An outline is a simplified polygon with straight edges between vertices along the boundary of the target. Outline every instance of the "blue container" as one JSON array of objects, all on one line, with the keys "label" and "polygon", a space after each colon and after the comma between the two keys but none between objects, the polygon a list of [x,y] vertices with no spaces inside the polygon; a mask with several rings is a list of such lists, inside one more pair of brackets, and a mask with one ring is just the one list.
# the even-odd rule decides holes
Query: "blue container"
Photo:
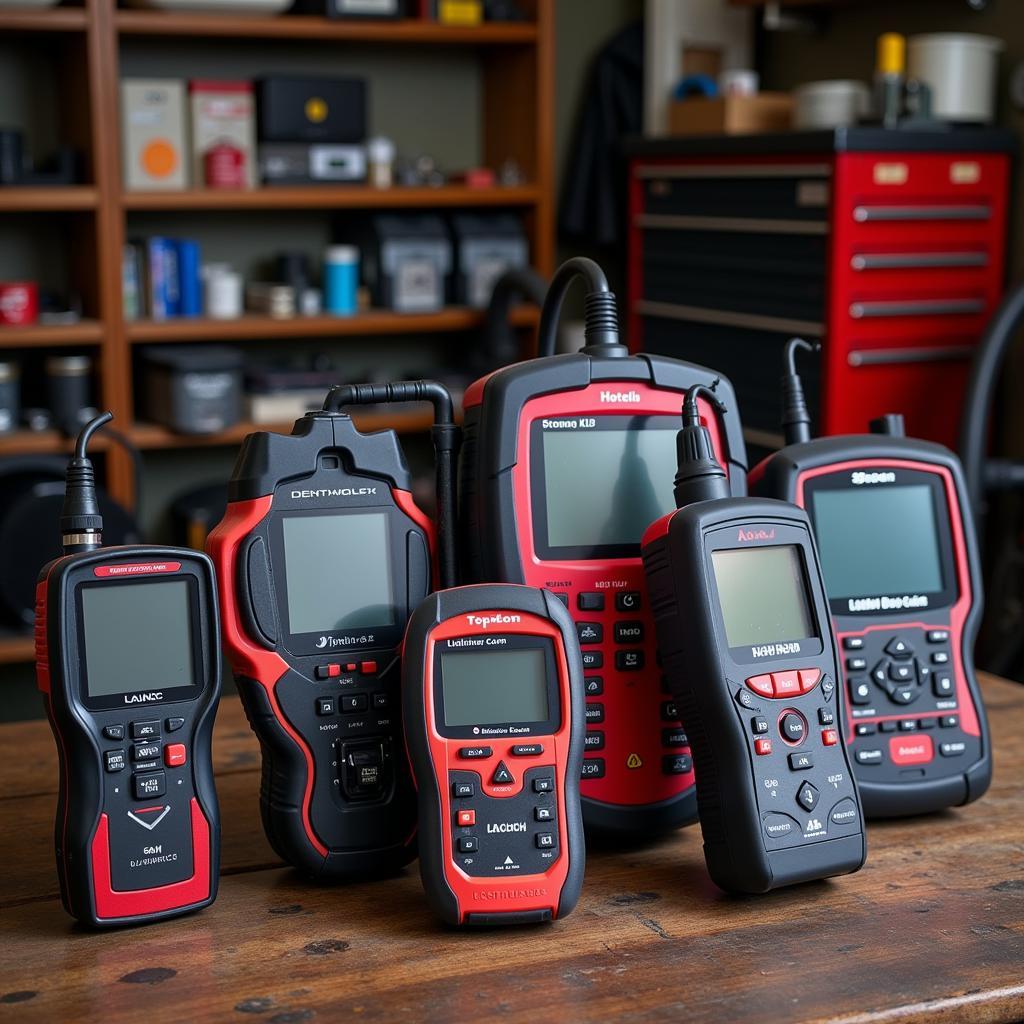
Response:
[{"label": "blue container", "polygon": [[357,294],[359,270],[359,251],[355,246],[345,245],[329,246],[326,251],[323,272],[324,310],[329,314],[344,316],[356,315],[357,310]]}]

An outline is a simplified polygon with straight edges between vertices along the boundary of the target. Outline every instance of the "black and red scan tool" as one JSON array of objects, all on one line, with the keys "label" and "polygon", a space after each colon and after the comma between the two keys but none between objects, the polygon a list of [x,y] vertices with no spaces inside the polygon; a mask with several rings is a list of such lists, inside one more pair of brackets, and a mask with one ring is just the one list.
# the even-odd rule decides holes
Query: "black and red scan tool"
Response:
[{"label": "black and red scan tool", "polygon": [[[615,300],[599,267],[588,259],[571,259],[556,273],[542,311],[539,358],[505,367],[471,385],[465,395],[464,439],[460,469],[460,523],[464,582],[503,581],[545,588],[557,594],[574,619],[584,658],[587,726],[581,790],[586,827],[631,837],[648,835],[694,822],[697,812],[691,747],[657,663],[653,627],[640,555],[640,538],[649,524],[674,507],[672,492],[678,412],[686,390],[716,374],[702,367],[655,355],[631,355],[619,341]],[[718,391],[726,401],[726,413],[700,398],[700,412],[734,495],[746,494],[746,453],[731,386],[722,379]],[[562,297],[577,275],[587,284],[584,348],[573,354],[552,355]]]},{"label": "black and red scan tool", "polygon": [[794,356],[811,345],[794,338],[787,347],[783,392],[785,447],[759,464],[750,474],[753,492],[790,501],[807,510],[820,554],[836,638],[842,653],[848,741],[867,816],[888,817],[929,812],[974,801],[987,790],[992,774],[991,744],[985,711],[974,671],[973,648],[982,613],[983,595],[976,536],[960,460],[941,445],[904,437],[901,417],[892,414],[871,423],[872,433],[812,439]]},{"label": "black and red scan tool", "polygon": [[405,640],[403,663],[403,711],[408,752],[418,792],[420,870],[429,903],[440,918],[451,925],[500,925],[549,921],[566,916],[576,904],[582,883],[585,855],[579,789],[585,730],[583,672],[574,622],[552,593],[525,586],[495,584],[459,587],[430,595],[411,616]]},{"label": "black and red scan tool", "polygon": [[217,597],[212,562],[204,555],[189,549],[151,546],[102,546],[102,524],[87,446],[93,433],[113,418],[106,412],[83,427],[68,467],[65,500],[60,526],[64,554],[42,568],[36,590],[35,646],[37,678],[58,750],[60,778],[55,830],[56,862],[64,908],[79,921],[95,926],[142,924],[176,916],[210,905],[217,894],[220,825],[209,747],[221,683]]},{"label": "black and red scan tool", "polygon": [[731,496],[707,431],[700,425],[696,387],[687,394],[679,440],[679,461],[674,490],[678,509],[652,524],[643,538],[643,553],[662,664],[692,744],[696,764],[698,801],[707,867],[714,883],[731,892],[760,893],[786,885],[857,871],[866,859],[863,816],[851,766],[842,737],[842,722],[836,694],[837,658],[821,571],[806,513],[792,504],[775,500]]},{"label": "black and red scan tool", "polygon": [[[332,390],[323,409],[298,419],[290,436],[258,431],[245,438],[232,475],[226,516],[209,538],[208,549],[217,567],[224,616],[223,641],[249,721],[260,742],[264,766],[260,797],[264,828],[271,845],[282,858],[310,876],[328,878],[394,871],[415,857],[415,797],[401,740],[399,647],[410,612],[432,588],[435,527],[410,496],[411,477],[394,430],[361,433],[343,408],[385,402],[432,402],[438,478],[450,489],[458,436],[448,390],[428,380],[389,384],[340,386]],[[442,581],[454,573],[442,566]],[[440,529],[452,529],[446,517]]]}]

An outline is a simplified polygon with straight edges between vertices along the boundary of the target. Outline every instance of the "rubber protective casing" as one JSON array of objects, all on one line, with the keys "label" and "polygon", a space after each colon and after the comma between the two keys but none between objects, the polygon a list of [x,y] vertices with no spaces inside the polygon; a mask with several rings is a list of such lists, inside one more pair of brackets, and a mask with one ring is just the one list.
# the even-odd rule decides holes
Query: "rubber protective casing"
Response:
[{"label": "rubber protective casing", "polygon": [[[415,858],[415,799],[398,735],[392,751],[396,785],[388,802],[353,807],[358,815],[373,814],[379,831],[402,833],[384,844],[370,843],[338,813],[333,827],[344,831],[345,844],[323,842],[313,825],[315,806],[325,808],[323,779],[317,790],[315,773],[331,771],[325,759],[318,760],[303,731],[316,730],[321,722],[312,711],[316,695],[329,692],[311,678],[315,658],[294,655],[285,649],[283,628],[271,639],[262,634],[259,622],[278,619],[276,591],[261,594],[239,593],[240,566],[249,538],[259,535],[268,537],[274,512],[296,510],[276,497],[300,481],[326,487],[383,483],[389,493],[387,500],[372,499],[374,508],[384,507],[418,538],[422,553],[416,581],[407,580],[410,604],[419,601],[431,588],[432,523],[412,502],[410,474],[394,430],[361,434],[348,415],[311,412],[296,422],[291,435],[258,432],[245,437],[229,483],[229,502],[224,519],[211,533],[206,546],[217,566],[224,618],[224,645],[247,716],[262,748],[260,803],[264,829],[271,846],[285,861],[312,877],[324,878],[382,874],[397,870]],[[358,661],[363,657],[387,657],[382,674],[394,675],[397,701],[397,651],[403,627],[397,623],[387,652],[344,650],[321,656],[320,661]],[[342,465],[324,477],[319,467],[321,454],[338,455]],[[289,702],[294,710],[291,720],[282,707]]]},{"label": "rubber protective casing", "polygon": [[[728,892],[759,893],[799,882],[853,872],[865,863],[866,845],[853,771],[843,743],[829,748],[845,767],[844,793],[857,804],[860,827],[854,834],[775,851],[766,850],[754,780],[759,767],[751,755],[747,713],[734,695],[744,692],[743,678],[726,678],[722,650],[726,640],[715,625],[712,609],[719,602],[705,547],[708,534],[726,527],[778,526],[799,532],[813,559],[806,559],[811,601],[817,622],[827,631],[828,608],[807,514],[789,503],[767,500],[725,498],[698,502],[671,513],[650,527],[643,540],[644,565],[647,571],[662,663],[692,745],[698,779],[697,795],[706,863],[713,881]],[[795,667],[787,663],[807,659],[786,655],[750,667],[751,674]],[[835,678],[838,668],[833,637],[822,637],[825,653],[816,659],[830,666],[825,673]],[[785,704],[763,711],[771,719]]]},{"label": "rubber protective casing", "polygon": [[[973,650],[983,611],[983,589],[976,535],[960,461],[951,450],[932,442],[896,436],[870,434],[821,438],[785,447],[759,463],[750,473],[751,493],[786,500],[803,507],[803,481],[808,473],[828,467],[840,470],[850,463],[905,462],[931,472],[942,471],[953,485],[954,497],[946,487],[947,504],[956,506],[952,513],[959,517],[960,529],[953,529],[958,588],[967,606],[959,634],[957,651],[961,670],[958,682],[965,686],[977,718],[982,756],[963,771],[938,780],[913,781],[897,784],[873,782],[866,770],[857,775],[865,813],[870,817],[883,818],[933,812],[947,807],[967,804],[985,794],[992,777],[991,739],[983,702],[974,669]],[[864,629],[871,620],[863,616],[851,616],[838,621],[833,612],[837,633]],[[930,609],[926,612],[887,617],[894,623],[900,619],[949,615],[949,609]],[[850,699],[843,686],[844,700]]]},{"label": "rubber protective casing", "polygon": [[[648,353],[621,358],[581,352],[529,360],[503,368],[474,383],[466,392],[459,484],[460,575],[464,583],[495,581],[529,584],[524,568],[534,556],[520,547],[520,517],[531,517],[531,509],[520,507],[514,476],[519,456],[524,407],[535,400],[570,395],[597,383],[636,385],[642,396],[650,389],[676,396],[670,410],[680,412],[685,393],[693,386],[718,380],[716,391],[727,412],[716,416],[701,399],[701,413],[714,421],[709,426],[718,442],[716,453],[727,470],[732,495],[746,495],[746,451],[732,383],[712,369]],[[697,815],[695,788],[691,783],[668,799],[617,802],[582,796],[583,813],[588,829],[626,835],[659,833],[695,822]],[[616,764],[612,776],[595,784],[601,789],[620,788],[636,793],[636,773]],[[625,413],[643,415],[653,411],[642,402],[635,405],[605,408],[601,414]],[[634,563],[639,584],[644,585],[638,547],[636,559],[620,559],[607,563],[610,571]],[[663,723],[656,719],[658,703],[653,701],[649,733],[655,743]],[[575,563],[591,573],[602,567],[598,560]],[[611,715],[603,728],[610,732],[616,727]],[[657,678],[657,667],[650,663],[645,671]],[[652,765],[660,765],[661,757],[656,756]],[[656,413],[664,416],[667,406]]]},{"label": "rubber protective casing", "polygon": [[[58,558],[41,569],[36,594],[35,650],[37,679],[58,750],[59,788],[54,837],[62,902],[67,912],[82,922],[98,927],[149,923],[207,907],[217,896],[220,860],[220,825],[211,754],[212,730],[221,689],[221,660],[219,648],[219,613],[213,565],[205,554],[189,549],[136,545],[109,547]],[[196,883],[204,873],[209,882],[188,887],[206,890],[180,905],[154,911],[149,905],[163,902],[160,888],[120,894],[138,910],[127,916],[100,916],[97,906],[92,849],[101,823],[104,782],[101,740],[89,723],[96,714],[85,708],[77,698],[78,666],[66,663],[62,631],[72,622],[74,593],[73,573],[78,577],[82,569],[115,563],[165,562],[171,560],[192,564],[200,579],[206,616],[201,616],[203,664],[207,684],[199,696],[188,702],[191,733],[188,738],[189,765],[200,821],[193,807],[193,841],[205,838],[202,849],[193,849]],[[162,705],[147,705],[134,709],[135,715],[180,713],[181,701]]]},{"label": "rubber protective casing", "polygon": [[[427,898],[434,912],[446,923],[496,925],[538,922],[564,917],[575,907],[581,890],[585,864],[585,843],[579,796],[579,780],[585,728],[582,668],[573,621],[565,608],[549,592],[519,585],[485,584],[439,591],[425,598],[409,620],[403,652],[403,713],[407,750],[417,788],[420,872]],[[484,611],[524,612],[550,621],[561,633],[569,679],[560,681],[563,711],[569,720],[569,744],[564,775],[564,791],[558,795],[565,812],[564,856],[568,857],[568,869],[556,900],[548,910],[521,912],[513,904],[493,913],[475,913],[461,901],[446,879],[445,863],[449,859],[443,824],[447,803],[441,799],[441,786],[447,793],[448,779],[438,779],[438,768],[431,753],[424,681],[430,668],[428,661],[431,631],[446,620]],[[521,882],[539,876],[522,876],[511,880]],[[481,632],[467,624],[466,634]]]}]

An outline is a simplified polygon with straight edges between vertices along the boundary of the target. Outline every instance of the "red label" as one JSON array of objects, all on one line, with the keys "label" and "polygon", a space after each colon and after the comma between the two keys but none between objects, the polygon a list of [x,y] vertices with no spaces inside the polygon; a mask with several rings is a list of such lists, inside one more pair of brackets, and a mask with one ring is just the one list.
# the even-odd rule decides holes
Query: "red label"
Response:
[{"label": "red label", "polygon": [[911,765],[927,763],[933,759],[933,745],[931,737],[927,735],[915,735],[906,737],[891,737],[890,742],[890,757],[894,764],[901,765]]},{"label": "red label", "polygon": [[101,578],[131,576],[149,574],[178,572],[181,568],[181,562],[158,562],[154,563],[147,563],[112,565],[99,566],[94,569],[94,575]]}]

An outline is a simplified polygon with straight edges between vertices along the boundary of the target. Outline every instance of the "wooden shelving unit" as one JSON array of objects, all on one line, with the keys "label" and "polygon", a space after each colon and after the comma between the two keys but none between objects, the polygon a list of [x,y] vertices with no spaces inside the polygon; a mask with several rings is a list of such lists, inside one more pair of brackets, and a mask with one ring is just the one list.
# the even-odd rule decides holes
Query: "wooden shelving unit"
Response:
[{"label": "wooden shelving unit", "polygon": [[96,319],[83,319],[74,324],[60,325],[33,325],[26,327],[0,327],[0,349],[27,348],[41,347],[45,348],[78,345],[89,345],[101,343],[103,336],[103,325]]},{"label": "wooden shelving unit", "polygon": [[[336,339],[355,346],[362,337],[384,345],[389,337],[471,332],[483,326],[481,311],[454,307],[432,315],[402,316],[374,309],[350,318],[318,317],[281,320],[249,315],[233,321],[183,319],[161,322],[124,320],[121,288],[122,255],[130,218],[145,212],[148,221],[165,214],[172,235],[175,214],[194,211],[212,214],[229,227],[232,217],[254,218],[262,211],[323,210],[326,218],[339,210],[410,209],[512,209],[523,215],[534,265],[543,275],[552,273],[554,254],[553,119],[554,97],[554,0],[521,0],[527,20],[458,28],[414,19],[396,21],[340,20],[301,14],[265,18],[120,9],[116,0],[82,0],[82,5],[38,10],[0,9],[0,35],[19,34],[42,54],[54,53],[62,135],[84,154],[86,185],[49,188],[0,188],[0,215],[43,216],[65,222],[71,283],[83,298],[86,318],[74,325],[0,329],[0,352],[34,352],[81,347],[97,358],[97,403],[111,410],[143,452],[236,444],[255,427],[247,423],[210,437],[182,436],[136,420],[134,362],[140,345],[228,341],[242,345],[309,338]],[[141,38],[150,47],[177,39],[214,40],[221,46],[273,45],[274,40],[307,42],[318,47],[370,45],[407,52],[422,46],[478,51],[480,90],[480,161],[493,169],[511,157],[522,167],[527,181],[521,186],[476,189],[456,184],[436,188],[288,187],[241,191],[126,192],[121,179],[119,88],[121,50]],[[103,455],[104,483],[117,500],[131,507],[134,474],[127,454],[100,436],[93,443]],[[69,452],[72,444],[55,431],[0,434],[0,456]],[[424,430],[429,424],[429,410],[407,412],[369,411],[356,418],[364,429]],[[31,658],[31,641],[0,634],[0,663]],[[538,310],[526,307],[513,313],[513,322],[524,330],[537,327]]]},{"label": "wooden shelving unit", "polygon": [[59,7],[54,9],[0,9],[0,32],[45,32],[49,33],[76,32],[85,32],[88,22],[86,11],[82,8],[66,7]]},{"label": "wooden shelving unit", "polygon": [[[124,320],[121,291],[121,255],[131,215],[167,215],[171,232],[175,213],[194,211],[215,214],[229,225],[231,216],[252,216],[262,211],[323,210],[326,217],[339,210],[501,208],[521,211],[529,235],[532,263],[544,274],[553,270],[553,0],[523,0],[526,21],[462,27],[415,19],[342,21],[302,14],[262,17],[160,12],[119,8],[115,0],[83,0],[83,5],[42,10],[0,10],[0,32],[18,32],[46,36],[61,34],[69,59],[61,62],[60,96],[65,106],[63,132],[84,152],[89,184],[52,188],[0,188],[0,213],[68,215],[73,283],[85,299],[87,319],[76,325],[0,330],[0,350],[39,349],[80,346],[98,349],[99,403],[112,409],[120,422],[135,421],[133,355],[138,344],[215,341],[258,342],[304,338],[346,339],[473,331],[484,323],[481,312],[458,307],[427,316],[402,316],[375,310],[350,318],[316,317],[281,320],[249,315],[233,321],[180,319],[162,322]],[[139,37],[246,41],[303,40],[325,45],[370,44],[381,47],[454,47],[480,50],[481,161],[494,168],[511,156],[522,166],[528,181],[521,186],[480,189],[454,184],[436,188],[339,186],[262,188],[238,192],[192,189],[174,192],[128,192],[122,187],[119,121],[120,51],[127,40]],[[0,438],[0,454],[64,449],[62,438],[22,431]],[[118,500],[132,504],[132,475],[127,457],[114,449],[107,460],[107,485]],[[524,328],[536,327],[536,310],[517,311],[513,322]],[[199,445],[198,438],[181,437],[178,446]],[[226,434],[218,443],[235,443]]]},{"label": "wooden shelving unit", "polygon": [[[388,311],[369,311],[350,317],[324,316],[275,319],[266,316],[248,315],[235,320],[183,319],[129,322],[126,326],[126,335],[131,343],[175,343],[253,339],[329,337],[357,337],[375,335],[458,332],[480,328],[485,318],[482,311],[461,307],[452,307],[440,312],[428,314],[398,314]],[[536,325],[540,311],[532,307],[523,307],[512,311],[511,320],[514,326],[531,327]]]},{"label": "wooden shelving unit", "polygon": [[418,44],[450,46],[498,46],[535,44],[538,39],[539,28],[536,22],[508,23],[487,23],[474,27],[448,26],[416,19],[374,21],[370,19],[342,21],[311,15],[292,15],[272,18],[240,17],[225,15],[118,10],[115,17],[116,30],[122,34],[143,35],[221,37],[260,39],[273,38],[319,41],[326,43],[367,42],[395,45]]},{"label": "wooden shelving unit", "polygon": [[[74,449],[74,440],[55,430],[36,431],[20,430],[10,433],[0,434],[0,457],[15,455],[29,455],[69,453]],[[100,435],[90,445],[90,451],[104,451],[110,447],[107,439]]]},{"label": "wooden shelving unit", "polygon": [[96,188],[87,186],[47,187],[0,187],[0,212],[15,213],[94,211],[98,207],[99,193]]},{"label": "wooden shelving unit", "polygon": [[496,187],[484,189],[453,185],[434,188],[395,187],[388,189],[376,189],[363,186],[315,186],[275,187],[235,191],[194,189],[179,191],[126,192],[121,199],[124,209],[133,211],[232,210],[340,209],[453,208],[531,206],[539,200],[538,189],[534,187]]}]

